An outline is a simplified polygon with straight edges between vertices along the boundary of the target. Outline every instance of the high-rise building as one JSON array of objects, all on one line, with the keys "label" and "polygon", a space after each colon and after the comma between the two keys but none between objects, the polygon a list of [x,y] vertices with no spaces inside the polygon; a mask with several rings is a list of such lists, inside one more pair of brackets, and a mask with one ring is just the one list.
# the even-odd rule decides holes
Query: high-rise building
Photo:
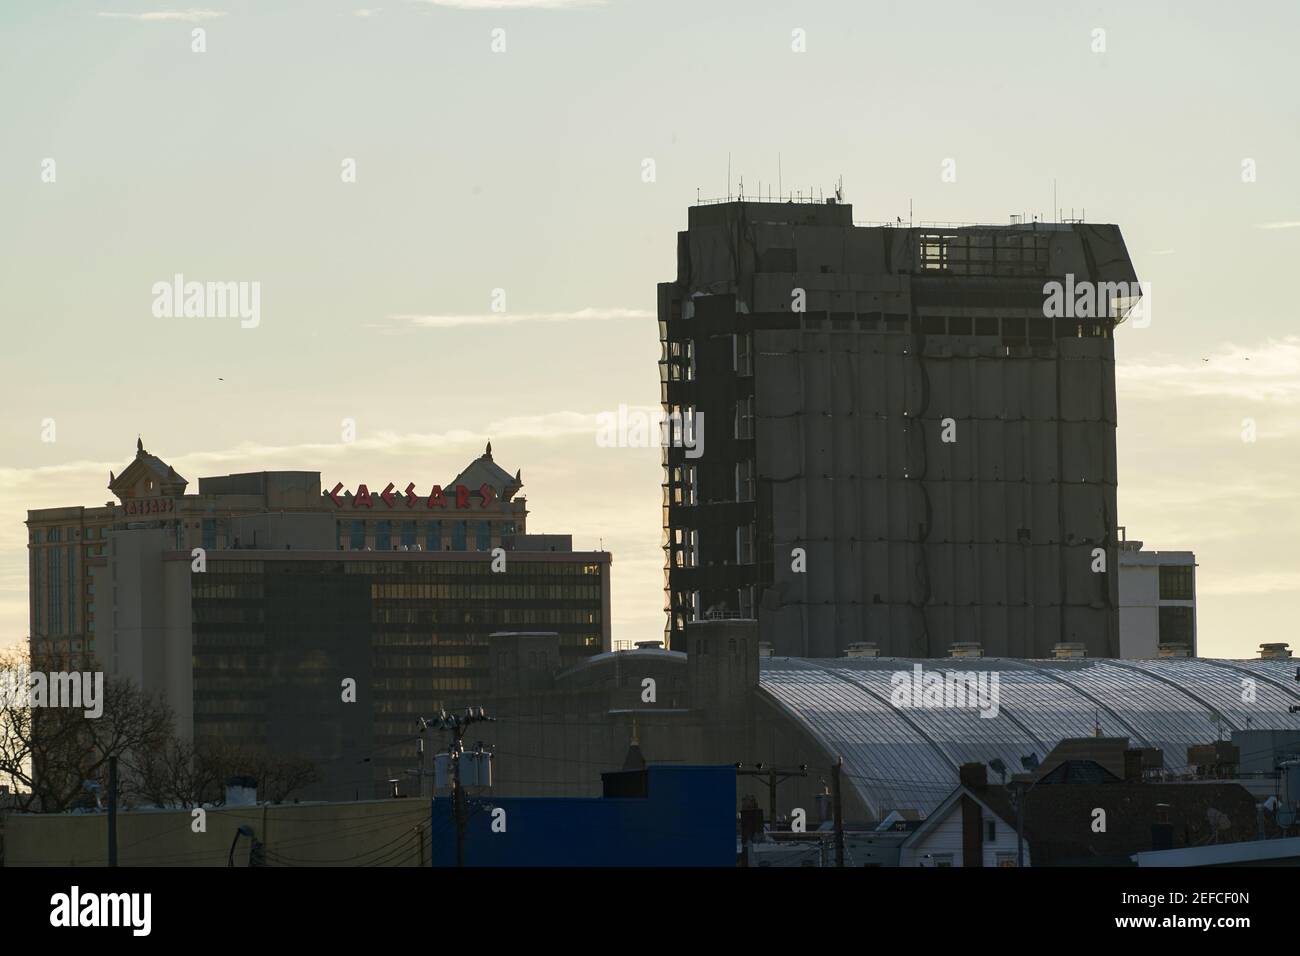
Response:
[{"label": "high-rise building", "polygon": [[[148,693],[165,693],[182,739],[250,746],[315,761],[321,780],[304,794],[337,799],[386,794],[388,779],[414,767],[416,721],[440,710],[474,705],[490,674],[518,667],[516,632],[545,632],[559,639],[548,665],[559,670],[610,649],[610,554],[573,551],[571,535],[527,535],[522,480],[494,463],[490,448],[445,486],[397,482],[345,491],[339,483],[323,493],[319,472],[266,472],[200,478],[198,495],[185,495],[186,480],[138,444],[136,460],[108,484],[120,502],[93,509],[65,508],[29,511],[33,653],[49,647],[90,653],[107,674],[128,679]],[[342,682],[354,681],[350,701]]]},{"label": "high-rise building", "polygon": [[1196,563],[1194,552],[1144,550],[1143,541],[1127,540],[1121,528],[1119,585],[1121,657],[1138,659],[1166,656],[1198,656],[1196,623]]},{"label": "high-rise building", "polygon": [[103,607],[87,569],[86,558],[105,555],[109,534],[116,530],[159,530],[176,551],[233,549],[248,548],[276,539],[276,547],[305,546],[306,540],[287,541],[278,529],[302,515],[326,515],[329,521],[312,521],[313,547],[346,550],[488,551],[525,532],[527,510],[519,471],[512,476],[493,461],[491,446],[445,486],[388,483],[385,488],[345,490],[341,483],[322,495],[320,472],[260,472],[200,478],[197,494],[185,494],[190,482],[145,448],[138,438],[136,456],[120,474],[109,473],[108,489],[116,499],[101,506],[72,506],[28,511],[30,640],[34,651],[46,647],[67,652],[94,652]]},{"label": "high-rise building", "polygon": [[729,202],[693,206],[678,240],[678,276],[658,287],[661,399],[668,417],[697,423],[694,447],[666,447],[664,469],[667,641],[682,650],[686,622],[712,616],[754,617],[778,655],[837,657],[852,643],[872,641],[883,655],[936,658],[961,643],[997,656],[1050,657],[1057,643],[1081,643],[1089,656],[1118,656],[1114,329],[1141,294],[1118,226],[1104,224],[1020,222],[1002,226],[855,225],[846,203]]}]

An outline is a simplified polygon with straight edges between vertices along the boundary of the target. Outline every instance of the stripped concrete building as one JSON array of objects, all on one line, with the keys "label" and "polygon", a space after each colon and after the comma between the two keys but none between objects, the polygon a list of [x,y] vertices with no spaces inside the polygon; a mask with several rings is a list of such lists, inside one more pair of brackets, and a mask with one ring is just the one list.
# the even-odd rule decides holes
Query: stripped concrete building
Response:
[{"label": "stripped concrete building", "polygon": [[[693,206],[678,240],[678,276],[658,286],[661,398],[666,414],[702,423],[702,442],[664,449],[667,642],[682,651],[686,622],[713,616],[757,617],[762,638],[779,654],[834,658],[858,641],[874,643],[884,655],[933,659],[964,643],[1000,657],[1049,657],[1055,644],[1082,644],[1089,656],[1119,656],[1113,329],[1138,295],[1136,277],[1118,226],[1076,222],[970,226],[855,225],[847,203],[730,202]],[[1065,309],[1050,309],[1050,282],[1061,282]],[[1099,289],[1100,300],[1075,302],[1074,291]]]}]

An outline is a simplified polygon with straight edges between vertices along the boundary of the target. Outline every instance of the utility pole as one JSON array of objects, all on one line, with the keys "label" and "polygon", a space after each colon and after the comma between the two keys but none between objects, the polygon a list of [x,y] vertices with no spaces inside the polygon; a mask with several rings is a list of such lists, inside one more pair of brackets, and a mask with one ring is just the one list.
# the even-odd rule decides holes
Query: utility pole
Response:
[{"label": "utility pole", "polygon": [[464,867],[464,847],[467,816],[465,812],[465,800],[460,775],[460,761],[463,751],[463,738],[466,731],[472,724],[480,722],[494,722],[495,718],[488,717],[481,705],[477,710],[468,707],[463,714],[448,715],[444,710],[436,719],[426,722],[426,726],[432,726],[451,731],[452,739],[448,752],[451,768],[451,809],[456,835],[456,858],[458,867]]},{"label": "utility pole", "polygon": [[109,790],[108,813],[108,865],[115,868],[118,864],[117,825],[118,764],[116,756],[109,756]]},{"label": "utility pole", "polygon": [[832,768],[832,786],[835,844],[836,859],[835,866],[839,868],[844,868],[844,840],[841,787],[842,756],[839,756]]},{"label": "utility pole", "polygon": [[807,777],[807,764],[802,764],[796,769],[785,770],[774,767],[766,767],[764,763],[760,762],[753,765],[753,769],[743,769],[743,764],[737,762],[736,767],[737,776],[743,776],[766,777],[768,789],[768,803],[769,825],[774,827],[776,819],[776,802],[777,786],[789,779],[796,777]]}]

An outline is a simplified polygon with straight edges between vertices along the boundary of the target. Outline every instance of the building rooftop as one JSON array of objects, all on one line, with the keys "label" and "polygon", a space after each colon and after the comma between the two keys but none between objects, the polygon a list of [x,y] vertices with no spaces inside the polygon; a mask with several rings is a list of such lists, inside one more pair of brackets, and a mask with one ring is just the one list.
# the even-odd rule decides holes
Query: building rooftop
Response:
[{"label": "building rooftop", "polygon": [[[1001,759],[1011,774],[1022,771],[1022,758],[1032,754],[1041,760],[1064,738],[1099,735],[1132,739],[1133,746],[1161,749],[1167,774],[1187,773],[1187,747],[1223,739],[1231,730],[1300,729],[1300,714],[1288,714],[1288,707],[1300,704],[1300,689],[1294,660],[1215,660],[1192,658],[1129,661],[1106,659],[1042,660],[975,658],[920,660],[889,658],[792,659],[768,658],[760,661],[760,689],[827,749],[844,757],[846,781],[877,814],[902,807],[932,811],[954,790],[961,764]],[[982,672],[998,676],[997,716],[984,717],[974,708],[892,706],[892,676],[920,665],[926,673]],[[1243,704],[1243,680],[1254,680],[1255,703]]]}]

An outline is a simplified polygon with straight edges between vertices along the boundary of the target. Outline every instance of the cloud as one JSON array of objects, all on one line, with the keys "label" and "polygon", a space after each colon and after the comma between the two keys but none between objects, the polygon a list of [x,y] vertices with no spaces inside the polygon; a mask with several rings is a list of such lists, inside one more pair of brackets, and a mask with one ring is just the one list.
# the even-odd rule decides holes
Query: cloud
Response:
[{"label": "cloud", "polygon": [[1300,405],[1300,336],[1287,336],[1279,340],[1270,339],[1259,345],[1248,347],[1227,342],[1209,356],[1188,360],[1121,362],[1116,366],[1117,386],[1121,398],[1170,399],[1197,398],[1227,398]]},{"label": "cloud", "polygon": [[143,22],[159,22],[172,21],[195,22],[225,17],[226,12],[201,9],[189,9],[187,10],[167,10],[136,13],[112,12],[98,12],[97,16],[102,18],[127,19]]},{"label": "cloud", "polygon": [[565,9],[605,5],[606,0],[418,0],[429,5],[468,10],[550,9]]},{"label": "cloud", "polygon": [[468,326],[494,326],[527,323],[633,319],[642,320],[653,318],[656,313],[646,310],[619,308],[588,308],[568,312],[509,312],[478,314],[445,314],[441,315],[400,313],[387,316],[389,320],[418,328],[436,328],[441,329]]},{"label": "cloud", "polygon": [[381,12],[382,8],[362,8],[354,11],[353,15],[357,17],[364,18],[371,17]]},{"label": "cloud", "polygon": [[1257,224],[1255,228],[1272,230],[1300,228],[1300,220],[1292,220],[1290,221],[1277,221]]}]

